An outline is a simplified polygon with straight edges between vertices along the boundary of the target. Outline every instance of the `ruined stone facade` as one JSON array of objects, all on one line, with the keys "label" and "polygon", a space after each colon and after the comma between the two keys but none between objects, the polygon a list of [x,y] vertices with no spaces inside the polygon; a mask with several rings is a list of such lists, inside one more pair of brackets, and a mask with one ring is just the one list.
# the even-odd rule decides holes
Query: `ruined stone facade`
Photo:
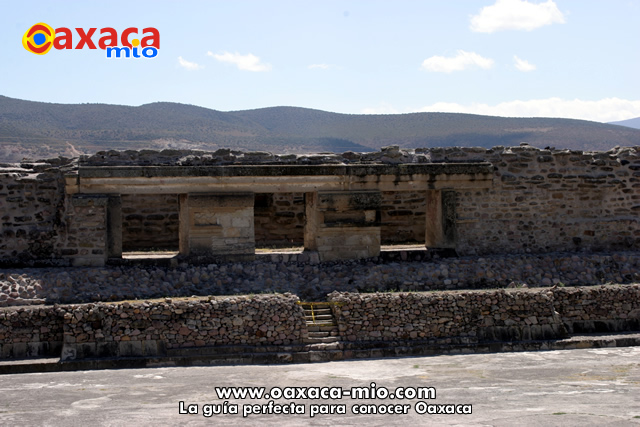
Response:
[{"label": "ruined stone facade", "polygon": [[256,246],[304,245],[306,251],[317,254],[320,261],[376,256],[385,243],[421,242],[429,249],[447,249],[461,255],[568,251],[637,250],[640,243],[640,148],[617,148],[607,152],[541,150],[525,145],[519,147],[418,149],[405,151],[392,146],[377,153],[304,156],[233,152],[227,149],[212,153],[175,151],[107,152],[88,157],[5,165],[0,169],[1,259],[2,264],[101,265],[122,256],[123,251],[156,249],[178,250],[181,257],[196,261],[253,259]]},{"label": "ruined stone facade", "polygon": [[[4,308],[0,310],[0,359],[61,355],[62,361],[92,357],[169,356],[182,349],[201,349],[234,346],[258,346],[263,351],[291,351],[291,346],[303,343],[309,332],[304,313],[295,294],[226,297],[213,297],[185,300],[84,304],[38,307]],[[391,342],[476,343],[518,340],[556,340],[574,333],[628,331],[640,328],[640,285],[615,285],[611,286],[528,290],[524,289],[417,293],[382,293],[364,294],[335,292],[329,296],[339,332],[338,339],[343,343]]]}]

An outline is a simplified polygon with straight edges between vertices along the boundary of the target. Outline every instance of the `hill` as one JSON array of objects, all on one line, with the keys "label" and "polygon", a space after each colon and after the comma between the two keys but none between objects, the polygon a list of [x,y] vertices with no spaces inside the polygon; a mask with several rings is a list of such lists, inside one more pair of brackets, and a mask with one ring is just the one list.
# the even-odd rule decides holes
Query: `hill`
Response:
[{"label": "hill", "polygon": [[511,118],[449,113],[418,113],[391,115],[371,115],[341,114],[295,107],[275,107],[251,110],[225,112],[184,104],[159,102],[136,107],[100,104],[57,104],[27,101],[0,96],[0,161],[17,161],[24,157],[36,158],[74,155],[104,150],[184,148],[214,150],[223,147],[252,151],[259,150],[281,153],[319,152],[371,151],[387,145],[395,144],[405,147],[516,145],[524,141],[539,147],[549,146],[587,150],[606,150],[615,146],[640,145],[640,131],[626,127],[587,121],[550,118]]},{"label": "hill", "polygon": [[636,118],[625,120],[614,122],[610,122],[609,124],[625,126],[637,129],[640,129],[640,117]]}]

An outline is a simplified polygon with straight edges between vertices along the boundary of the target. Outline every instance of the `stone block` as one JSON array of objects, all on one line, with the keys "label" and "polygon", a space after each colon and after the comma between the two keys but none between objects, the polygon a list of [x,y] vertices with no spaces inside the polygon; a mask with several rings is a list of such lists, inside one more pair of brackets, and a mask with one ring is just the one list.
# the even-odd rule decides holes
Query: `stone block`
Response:
[{"label": "stone block", "polygon": [[317,206],[319,211],[351,211],[378,210],[382,200],[381,192],[375,191],[354,191],[342,192],[338,191],[332,192],[318,192],[318,202]]},{"label": "stone block", "polygon": [[96,342],[96,357],[118,357],[118,343],[113,341],[108,342]]},{"label": "stone block", "polygon": [[75,360],[76,358],[77,353],[76,344],[74,343],[64,343],[63,346],[61,353],[60,360],[61,362]]},{"label": "stone block", "polygon": [[119,344],[118,353],[119,357],[135,357],[144,356],[142,342],[140,341],[121,341]]},{"label": "stone block", "polygon": [[189,194],[188,201],[190,207],[249,207],[253,208],[254,204],[254,193],[217,193],[195,194],[193,193]]},{"label": "stone block", "polygon": [[243,211],[238,213],[243,216],[235,216],[232,218],[231,225],[232,227],[241,228],[249,228],[253,226],[253,217],[251,216],[251,212]]}]

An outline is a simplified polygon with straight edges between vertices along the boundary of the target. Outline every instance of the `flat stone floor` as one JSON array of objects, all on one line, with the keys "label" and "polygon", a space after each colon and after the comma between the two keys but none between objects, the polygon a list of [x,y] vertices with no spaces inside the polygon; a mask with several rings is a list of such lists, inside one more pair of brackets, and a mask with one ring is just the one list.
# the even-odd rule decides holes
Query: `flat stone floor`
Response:
[{"label": "flat stone floor", "polygon": [[[334,362],[299,365],[160,368],[5,375],[0,376],[0,426],[82,426],[175,425],[348,426],[352,425],[385,426],[425,425],[436,426],[619,426],[640,425],[640,347],[627,347],[534,352],[456,355]],[[399,393],[398,387],[431,387],[436,389],[436,399],[352,399],[345,395],[340,399],[306,399],[301,395],[278,399],[221,399],[215,387],[266,387],[265,395],[278,386],[284,394],[286,387],[336,387],[332,392],[350,391],[353,386],[371,388],[373,381],[377,392]],[[242,410],[268,409],[271,400],[274,408],[290,409],[293,401],[304,414],[280,415],[251,414],[243,418]],[[410,405],[406,414],[353,414],[352,409],[387,409],[389,405]],[[429,410],[448,410],[443,404],[472,404],[472,413],[467,415],[429,414]],[[203,410],[238,408],[239,414],[203,416]],[[328,411],[332,408],[347,414],[310,414],[311,409]],[[184,412],[197,404],[198,414],[179,414],[182,400]]]}]

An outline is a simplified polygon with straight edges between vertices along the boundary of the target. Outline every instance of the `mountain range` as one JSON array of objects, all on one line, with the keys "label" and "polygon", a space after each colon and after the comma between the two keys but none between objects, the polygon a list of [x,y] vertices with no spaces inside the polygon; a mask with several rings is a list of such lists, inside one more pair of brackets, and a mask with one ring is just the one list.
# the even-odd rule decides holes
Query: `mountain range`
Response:
[{"label": "mountain range", "polygon": [[640,117],[636,118],[634,118],[626,120],[611,122],[608,123],[618,125],[625,126],[633,128],[640,129]]},{"label": "mountain range", "polygon": [[135,107],[103,104],[60,104],[29,101],[0,96],[0,162],[20,161],[23,157],[36,158],[70,156],[104,150],[184,148],[210,150],[222,148],[279,153],[373,151],[390,144],[408,148],[446,146],[476,146],[517,145],[522,141],[541,148],[546,146],[584,150],[605,150],[618,146],[640,146],[640,129],[619,125],[580,120],[552,118],[511,118],[452,113],[419,113],[380,115],[342,114],[297,107],[274,107],[250,110],[224,112],[186,104],[158,102]]}]

